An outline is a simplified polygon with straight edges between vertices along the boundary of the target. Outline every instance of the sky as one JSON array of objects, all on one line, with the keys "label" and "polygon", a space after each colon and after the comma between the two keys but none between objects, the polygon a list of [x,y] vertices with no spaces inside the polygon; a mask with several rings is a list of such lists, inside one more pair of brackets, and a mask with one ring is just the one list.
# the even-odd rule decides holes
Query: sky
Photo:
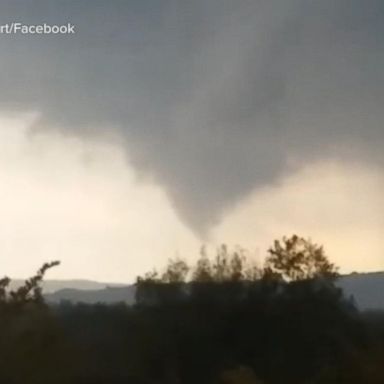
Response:
[{"label": "sky", "polygon": [[74,24],[75,34],[61,35],[0,34],[0,261],[5,275],[28,277],[46,260],[59,259],[63,263],[49,274],[53,278],[83,278],[126,283],[148,270],[164,265],[168,258],[180,256],[193,261],[204,243],[213,249],[220,243],[245,246],[261,261],[275,238],[296,233],[323,245],[330,259],[340,266],[343,272],[383,270],[384,178],[382,149],[384,142],[384,3],[380,0],[236,0],[188,0],[61,1],[35,0],[28,2],[4,0],[0,5],[0,25],[15,22],[27,24]]}]

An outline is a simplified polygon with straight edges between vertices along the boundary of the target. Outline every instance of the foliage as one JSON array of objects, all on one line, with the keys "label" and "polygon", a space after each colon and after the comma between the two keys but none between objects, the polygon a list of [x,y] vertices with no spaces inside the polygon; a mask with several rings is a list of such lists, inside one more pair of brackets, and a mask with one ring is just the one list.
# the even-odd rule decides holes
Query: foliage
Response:
[{"label": "foliage", "polygon": [[35,275],[25,281],[23,285],[15,289],[9,289],[11,280],[6,277],[0,280],[0,383],[21,384],[27,382],[31,384],[66,383],[70,370],[67,364],[70,353],[56,318],[44,301],[41,288],[41,284],[46,272],[51,268],[58,265],[58,260],[42,265]]},{"label": "foliage", "polygon": [[185,261],[180,259],[171,259],[163,275],[161,280],[166,283],[181,283],[185,282],[187,275],[189,271],[189,267]]},{"label": "foliage", "polygon": [[51,261],[53,262],[46,263],[40,268],[34,276],[26,280],[23,285],[18,288],[14,290],[8,290],[9,285],[12,280],[7,277],[5,277],[0,280],[0,302],[5,303],[17,303],[24,304],[30,302],[43,303],[43,298],[42,293],[41,286],[45,273],[51,268],[59,265],[61,263],[58,261]]},{"label": "foliage", "polygon": [[330,279],[334,279],[338,276],[336,267],[329,261],[325,255],[323,247],[315,244],[310,241],[296,235],[289,238],[284,237],[282,241],[275,240],[274,244],[269,250],[269,256],[266,260],[266,270],[274,272],[281,276],[284,280],[291,281],[318,278],[318,277]]},{"label": "foliage", "polygon": [[[39,287],[46,270],[57,264],[49,262],[13,294],[8,290],[9,278],[0,279],[0,383],[13,384],[29,383],[34,384],[196,384],[380,384],[384,382],[384,313],[361,314],[335,285],[333,278],[335,269],[321,251],[316,262],[309,260],[309,255],[297,256],[303,244],[300,238],[279,242],[272,250],[295,260],[294,267],[289,263],[278,264],[269,258],[263,268],[255,267],[244,250],[220,247],[211,259],[203,248],[199,259],[193,267],[180,259],[172,259],[162,273],[154,271],[137,280],[138,304],[131,307],[123,304],[109,306],[62,303],[54,308],[44,304]],[[321,249],[311,243],[313,248],[304,248],[305,252]]]}]

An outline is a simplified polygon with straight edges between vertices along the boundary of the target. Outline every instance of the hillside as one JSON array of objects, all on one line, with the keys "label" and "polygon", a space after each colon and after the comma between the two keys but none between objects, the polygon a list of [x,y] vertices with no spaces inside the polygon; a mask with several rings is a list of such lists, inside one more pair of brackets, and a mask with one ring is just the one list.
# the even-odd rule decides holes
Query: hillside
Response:
[{"label": "hillside", "polygon": [[133,304],[134,300],[135,290],[134,286],[114,287],[108,286],[102,289],[96,289],[90,290],[82,289],[66,288],[44,295],[48,303],[58,303],[61,301],[69,301],[73,303],[79,303],[94,304],[101,303],[110,304],[124,302],[127,304]]},{"label": "hillside", "polygon": [[340,279],[338,285],[343,289],[346,296],[348,297],[353,296],[356,303],[361,310],[376,309],[380,309],[384,310],[384,272],[376,272],[374,273],[355,273],[344,276]]},{"label": "hillside", "polygon": [[[61,280],[54,280],[46,279],[48,280],[43,280],[42,284],[43,292],[46,294],[52,293],[64,289],[68,288],[78,290],[100,290],[105,288],[108,286],[114,287],[123,286],[123,284],[109,283],[98,282],[90,280],[81,279]],[[24,284],[24,279],[12,279],[10,284],[10,288],[14,289]]]},{"label": "hillside", "polygon": [[[84,280],[73,280],[63,281],[47,280],[44,284],[43,288],[47,301],[51,303],[58,303],[63,300],[75,303],[81,302],[90,304],[101,303],[105,303],[110,304],[119,302],[134,303],[134,299],[135,289],[133,285],[114,284],[102,283]],[[355,301],[359,308],[363,310],[372,309],[384,309],[384,272],[376,272],[374,273],[355,273],[343,276],[339,280],[337,285],[343,289],[346,296],[349,297],[353,296]]]}]

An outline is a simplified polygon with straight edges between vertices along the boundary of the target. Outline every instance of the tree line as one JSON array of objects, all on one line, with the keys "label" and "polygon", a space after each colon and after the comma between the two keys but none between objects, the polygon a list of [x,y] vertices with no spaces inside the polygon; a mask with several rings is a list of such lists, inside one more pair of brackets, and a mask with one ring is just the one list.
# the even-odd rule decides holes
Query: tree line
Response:
[{"label": "tree line", "polygon": [[30,383],[117,384],[336,384],[384,383],[384,312],[361,313],[336,285],[339,269],[330,262],[323,248],[310,240],[294,235],[273,242],[263,265],[256,264],[246,250],[239,248],[232,250],[223,244],[212,257],[203,247],[197,260],[192,266],[180,258],[170,260],[161,272],[152,271],[136,279],[136,304],[97,305],[73,304],[66,302],[51,307],[45,303],[40,287],[46,271],[56,266],[58,262],[47,263],[21,287],[13,291],[9,289],[9,278],[0,279],[0,382],[12,384]]}]

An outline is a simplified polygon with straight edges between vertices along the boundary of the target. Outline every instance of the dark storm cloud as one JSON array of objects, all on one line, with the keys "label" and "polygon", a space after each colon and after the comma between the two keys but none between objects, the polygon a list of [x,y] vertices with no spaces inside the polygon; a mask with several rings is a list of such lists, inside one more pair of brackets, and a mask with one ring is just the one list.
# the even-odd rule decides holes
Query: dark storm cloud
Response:
[{"label": "dark storm cloud", "polygon": [[97,135],[106,127],[120,133],[128,154],[138,171],[151,174],[165,188],[183,219],[196,230],[204,231],[232,204],[255,188],[271,183],[290,170],[287,161],[293,157],[297,165],[323,157],[350,158],[382,165],[384,83],[384,3],[380,0],[323,0],[315,1],[293,0],[202,0],[190,1],[162,0],[88,1],[33,1],[29,2],[3,1],[0,6],[0,24],[15,21],[27,23],[74,23],[76,30],[75,36],[0,36],[1,71],[0,86],[0,105],[2,109],[38,110],[41,114],[40,127],[81,135]]}]

